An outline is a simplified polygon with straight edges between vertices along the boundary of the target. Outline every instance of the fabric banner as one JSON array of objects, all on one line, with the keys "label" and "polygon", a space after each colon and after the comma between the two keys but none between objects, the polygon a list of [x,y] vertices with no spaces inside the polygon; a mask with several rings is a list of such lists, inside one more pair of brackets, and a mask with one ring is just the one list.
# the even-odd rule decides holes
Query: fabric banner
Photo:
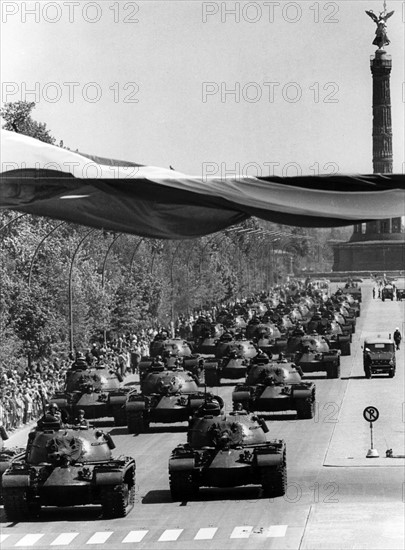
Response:
[{"label": "fabric banner", "polygon": [[218,231],[254,216],[282,224],[309,227],[333,227],[380,219],[405,216],[405,178],[403,174],[331,175],[288,177],[273,177],[235,176],[227,178],[191,176],[173,170],[87,155],[50,145],[26,136],[2,130],[1,142],[0,207],[77,223],[89,226],[155,238],[178,239],[194,238]]}]

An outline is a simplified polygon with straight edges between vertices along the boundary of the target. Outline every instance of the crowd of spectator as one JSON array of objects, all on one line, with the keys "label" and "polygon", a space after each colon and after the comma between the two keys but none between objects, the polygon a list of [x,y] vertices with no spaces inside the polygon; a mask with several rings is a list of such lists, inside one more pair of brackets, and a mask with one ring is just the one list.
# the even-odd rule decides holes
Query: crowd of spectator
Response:
[{"label": "crowd of spectator", "polygon": [[11,432],[36,419],[42,414],[50,396],[56,391],[60,390],[63,386],[65,378],[65,373],[69,365],[68,361],[56,358],[52,361],[46,360],[31,364],[29,368],[18,367],[18,368],[0,367],[1,386],[0,393],[0,424],[5,428],[6,432]]}]

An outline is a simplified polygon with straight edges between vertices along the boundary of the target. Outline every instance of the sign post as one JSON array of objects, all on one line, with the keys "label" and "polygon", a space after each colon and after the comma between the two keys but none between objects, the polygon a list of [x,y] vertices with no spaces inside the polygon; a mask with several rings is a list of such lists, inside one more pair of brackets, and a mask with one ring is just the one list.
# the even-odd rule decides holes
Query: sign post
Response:
[{"label": "sign post", "polygon": [[378,450],[374,448],[373,443],[373,424],[379,417],[379,412],[377,408],[372,406],[369,406],[364,409],[363,414],[364,419],[369,422],[370,426],[371,446],[367,453],[366,458],[378,458],[379,456]]}]

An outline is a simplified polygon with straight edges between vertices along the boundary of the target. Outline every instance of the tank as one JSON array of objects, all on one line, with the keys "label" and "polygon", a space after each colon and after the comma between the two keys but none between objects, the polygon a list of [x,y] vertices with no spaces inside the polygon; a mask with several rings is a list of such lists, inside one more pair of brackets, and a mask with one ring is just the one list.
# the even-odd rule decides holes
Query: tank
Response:
[{"label": "tank", "polygon": [[115,425],[126,425],[126,419],[124,406],[129,389],[122,386],[120,375],[113,369],[100,363],[97,367],[88,368],[85,363],[81,365],[76,365],[67,371],[65,385],[63,391],[55,393],[49,401],[58,405],[65,419],[74,418],[80,409],[84,410],[86,419],[91,420],[107,417],[113,417]]},{"label": "tank", "polygon": [[336,349],[340,350],[342,356],[348,356],[351,352],[351,338],[349,334],[344,334],[341,325],[333,319],[332,315],[328,315],[326,311],[322,314],[319,310],[313,316],[307,327],[309,333],[316,333],[323,336],[327,342],[330,349]]},{"label": "tank", "polygon": [[217,361],[208,361],[205,366],[205,384],[210,387],[220,385],[222,378],[231,379],[236,379],[245,378],[249,364],[249,359],[246,359],[242,354],[235,351],[230,351],[228,354]]},{"label": "tank", "polygon": [[135,462],[132,457],[122,456],[114,458],[111,451],[115,446],[110,435],[98,430],[75,427],[67,427],[61,428],[58,422],[51,421],[42,423],[42,428],[30,432],[25,453],[21,460],[14,460],[4,474],[2,487],[5,511],[9,521],[29,520],[39,516],[42,507],[52,506],[101,505],[103,516],[107,518],[124,517],[132,509],[135,499]]},{"label": "tank", "polygon": [[245,382],[236,386],[232,394],[233,410],[242,408],[250,412],[258,411],[263,412],[275,412],[289,410],[296,410],[298,419],[306,419],[313,418],[315,410],[315,398],[316,388],[314,383],[302,381],[299,367],[292,363],[285,360],[277,361],[264,360],[264,362],[253,364],[250,369]]},{"label": "tank", "polygon": [[293,362],[301,368],[304,373],[308,373],[325,371],[327,378],[340,378],[340,350],[331,350],[325,338],[317,334],[303,335],[299,340],[293,337],[289,340],[287,347],[287,353],[293,356]]},{"label": "tank", "polygon": [[198,353],[193,353],[189,343],[181,338],[172,338],[166,337],[164,332],[162,337],[161,333],[157,335],[150,345],[150,357],[143,357],[139,365],[139,374],[141,379],[146,374],[152,364],[154,359],[161,358],[165,360],[170,357],[174,357],[181,360],[181,365],[184,369],[189,371],[196,375],[200,382],[202,382],[203,372],[203,362],[204,358]]},{"label": "tank", "polygon": [[[4,442],[8,439],[8,435],[4,427],[0,425],[0,490],[2,485],[2,477],[4,473],[11,464],[13,460],[20,460],[24,455],[26,449],[17,446],[6,448]],[[0,504],[3,500],[2,491],[0,491]]]},{"label": "tank", "polygon": [[218,411],[212,411],[204,406],[200,413],[193,418],[188,431],[187,443],[177,446],[173,451],[169,460],[169,481],[171,496],[174,501],[188,500],[196,497],[200,487],[220,487],[224,488],[251,485],[261,485],[264,496],[281,496],[285,494],[287,482],[286,446],[283,440],[267,440],[268,427],[263,420],[248,414],[244,411],[237,411],[224,415],[217,415]]},{"label": "tank", "polygon": [[232,334],[225,332],[218,342],[215,349],[215,358],[207,358],[204,363],[204,372],[206,385],[211,387],[219,385],[222,378],[228,378],[235,379],[245,377],[250,360],[258,355],[258,350],[254,343],[248,340],[236,340]]},{"label": "tank", "polygon": [[206,401],[219,403],[222,409],[223,401],[220,397],[199,390],[196,378],[189,372],[181,368],[175,369],[169,369],[157,366],[147,373],[141,383],[140,392],[136,389],[129,393],[125,406],[128,429],[129,433],[140,433],[148,430],[151,423],[175,423],[187,421],[200,406]]},{"label": "tank", "polygon": [[346,282],[345,287],[338,290],[343,294],[351,294],[360,304],[362,301],[362,291],[357,281],[351,281],[351,280]]}]

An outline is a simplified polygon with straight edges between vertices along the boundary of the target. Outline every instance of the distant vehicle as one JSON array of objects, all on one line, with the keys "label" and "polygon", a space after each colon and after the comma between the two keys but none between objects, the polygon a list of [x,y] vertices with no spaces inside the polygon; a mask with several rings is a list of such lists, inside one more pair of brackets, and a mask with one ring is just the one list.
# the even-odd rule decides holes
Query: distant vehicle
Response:
[{"label": "distant vehicle", "polygon": [[389,298],[392,302],[394,300],[395,294],[395,290],[393,286],[391,285],[386,285],[382,288],[381,293],[381,297],[382,301],[388,300]]},{"label": "distant vehicle", "polygon": [[405,288],[397,288],[396,291],[396,299],[399,301],[405,300]]},{"label": "distant vehicle", "polygon": [[202,382],[203,366],[203,358],[200,353],[194,354],[188,342],[180,338],[170,338],[165,333],[157,335],[150,345],[150,356],[143,356],[138,366],[140,379],[142,379],[149,369],[155,359],[162,358],[166,364],[172,365],[173,360],[179,359],[182,367],[196,375],[200,382]]},{"label": "distant vehicle", "polygon": [[188,500],[196,497],[200,487],[220,487],[225,488],[248,485],[262,485],[264,496],[284,496],[287,486],[286,444],[283,440],[267,440],[266,433],[268,429],[263,419],[259,419],[244,412],[232,412],[225,416],[209,409],[203,410],[200,415],[192,419],[188,433],[187,444],[178,445],[173,451],[169,461],[169,480],[171,495],[174,501]]},{"label": "distant vehicle", "polygon": [[288,410],[296,410],[298,418],[308,419],[314,417],[316,385],[312,382],[303,382],[295,364],[279,361],[269,361],[265,363],[252,365],[247,376],[245,383],[236,385],[232,394],[233,408],[237,411],[239,406],[250,412],[258,411],[262,412],[267,411],[272,412]]},{"label": "distant vehicle", "polygon": [[396,368],[395,344],[393,340],[379,337],[369,337],[365,339],[363,349],[363,364],[365,376],[366,378],[370,378],[375,374],[382,374],[386,373],[391,378],[395,376]]},{"label": "distant vehicle", "polygon": [[2,489],[5,512],[9,521],[25,521],[39,517],[41,506],[70,506],[94,504],[101,504],[103,516],[107,518],[123,517],[134,507],[135,497],[135,459],[127,456],[112,457],[112,450],[115,446],[110,435],[101,431],[79,427],[61,428],[59,422],[55,422],[52,416],[49,423],[44,422],[41,428],[30,432],[24,458],[13,461],[3,475]]},{"label": "distant vehicle", "polygon": [[141,382],[140,393],[136,388],[129,394],[125,406],[128,429],[129,433],[141,433],[147,431],[152,423],[175,423],[187,421],[204,402],[214,402],[223,406],[223,400],[219,397],[207,392],[199,391],[196,379],[191,373],[180,368],[174,369],[168,369],[163,366],[152,367]]},{"label": "distant vehicle", "polygon": [[107,417],[113,417],[115,425],[125,425],[126,421],[124,406],[129,389],[123,386],[119,374],[107,365],[101,363],[91,368],[84,362],[78,366],[73,366],[67,371],[64,389],[52,395],[49,402],[57,404],[63,415],[66,419],[75,417],[80,409],[84,410],[86,419],[90,420]]},{"label": "distant vehicle", "polygon": [[235,351],[231,351],[225,356],[217,360],[207,360],[205,367],[205,384],[210,387],[220,385],[221,381],[221,378],[232,379],[236,379],[245,378],[250,360],[242,356],[242,354]]},{"label": "distant vehicle", "polygon": [[330,349],[328,344],[325,338],[316,334],[302,336],[297,346],[294,341],[289,342],[287,349],[287,354],[290,346],[292,350],[296,349],[296,353],[292,357],[294,363],[300,367],[304,373],[310,373],[314,372],[325,371],[327,378],[340,378],[340,350]]}]

